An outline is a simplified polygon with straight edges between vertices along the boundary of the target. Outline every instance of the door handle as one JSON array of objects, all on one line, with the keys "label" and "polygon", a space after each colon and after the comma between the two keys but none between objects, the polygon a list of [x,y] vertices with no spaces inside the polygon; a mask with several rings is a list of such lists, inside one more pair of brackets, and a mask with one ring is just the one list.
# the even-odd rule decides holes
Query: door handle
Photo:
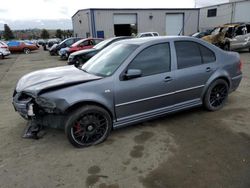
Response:
[{"label": "door handle", "polygon": [[209,67],[207,67],[206,70],[206,72],[210,72],[212,69]]},{"label": "door handle", "polygon": [[173,80],[173,78],[169,76],[168,76],[164,78],[164,82],[169,82]]}]

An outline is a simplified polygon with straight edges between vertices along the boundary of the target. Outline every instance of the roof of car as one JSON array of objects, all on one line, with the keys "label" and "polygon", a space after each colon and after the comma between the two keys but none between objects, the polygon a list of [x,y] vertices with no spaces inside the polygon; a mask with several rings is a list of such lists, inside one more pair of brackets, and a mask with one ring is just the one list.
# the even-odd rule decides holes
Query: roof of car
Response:
[{"label": "roof of car", "polygon": [[196,40],[192,37],[186,36],[159,36],[155,37],[150,37],[140,38],[136,38],[124,40],[119,41],[118,43],[127,44],[132,44],[141,45],[155,41],[163,41],[170,40],[181,39],[185,40],[186,39],[191,40],[189,39],[194,40]]}]

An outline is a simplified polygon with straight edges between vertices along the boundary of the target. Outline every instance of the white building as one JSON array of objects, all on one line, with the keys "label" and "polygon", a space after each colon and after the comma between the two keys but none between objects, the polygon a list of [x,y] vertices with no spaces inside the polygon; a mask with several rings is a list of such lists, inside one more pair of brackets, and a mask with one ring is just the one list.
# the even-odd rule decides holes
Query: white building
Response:
[{"label": "white building", "polygon": [[73,28],[74,32],[74,36],[79,37],[100,37],[107,38],[117,36],[128,36],[139,33],[144,32],[150,32],[152,31],[157,32],[161,35],[189,35],[196,32],[198,30],[199,16],[199,9],[192,8],[190,9],[88,9],[78,10],[72,17]]},{"label": "white building", "polygon": [[200,8],[199,25],[200,31],[205,31],[203,30],[211,29],[217,26],[228,23],[243,22],[250,22],[250,0],[230,0],[230,2],[206,7]]}]

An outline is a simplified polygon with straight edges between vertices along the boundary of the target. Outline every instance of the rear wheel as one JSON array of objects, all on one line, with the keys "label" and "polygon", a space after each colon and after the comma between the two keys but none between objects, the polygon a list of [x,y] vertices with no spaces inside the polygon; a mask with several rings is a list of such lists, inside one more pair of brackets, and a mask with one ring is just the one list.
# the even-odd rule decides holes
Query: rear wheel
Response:
[{"label": "rear wheel", "polygon": [[25,54],[29,54],[30,53],[30,49],[26,48],[24,48],[23,51]]},{"label": "rear wheel", "polygon": [[222,79],[217,79],[219,80],[214,81],[209,87],[205,95],[204,100],[204,105],[207,110],[214,111],[221,109],[224,105],[227,99],[228,95],[229,87],[227,82],[226,81]]},{"label": "rear wheel", "polygon": [[4,55],[2,54],[0,54],[1,59],[4,59]]},{"label": "rear wheel", "polygon": [[108,136],[111,130],[112,125],[112,121],[110,116],[108,112],[102,108],[97,106],[91,106],[93,105],[89,106],[85,106],[81,108],[78,109],[69,115],[67,122],[66,120],[65,128],[65,132],[70,143],[76,147],[80,148],[98,144],[104,141]]}]

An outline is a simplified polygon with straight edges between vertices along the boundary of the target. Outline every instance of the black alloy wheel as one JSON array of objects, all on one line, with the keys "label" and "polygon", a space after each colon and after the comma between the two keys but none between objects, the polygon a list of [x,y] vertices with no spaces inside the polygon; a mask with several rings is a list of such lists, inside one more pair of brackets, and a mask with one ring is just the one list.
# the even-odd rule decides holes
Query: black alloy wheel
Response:
[{"label": "black alloy wheel", "polygon": [[218,79],[212,83],[208,89],[204,99],[204,104],[207,110],[213,111],[221,109],[224,105],[227,99],[228,95],[229,89],[228,85],[226,81],[222,79]]},{"label": "black alloy wheel", "polygon": [[77,147],[85,147],[98,144],[104,141],[107,137],[108,136],[111,129],[112,122],[109,113],[105,110],[97,106],[86,106],[84,107],[79,109],[71,115],[69,117],[68,121],[66,122],[65,131],[68,138],[71,144]]}]

